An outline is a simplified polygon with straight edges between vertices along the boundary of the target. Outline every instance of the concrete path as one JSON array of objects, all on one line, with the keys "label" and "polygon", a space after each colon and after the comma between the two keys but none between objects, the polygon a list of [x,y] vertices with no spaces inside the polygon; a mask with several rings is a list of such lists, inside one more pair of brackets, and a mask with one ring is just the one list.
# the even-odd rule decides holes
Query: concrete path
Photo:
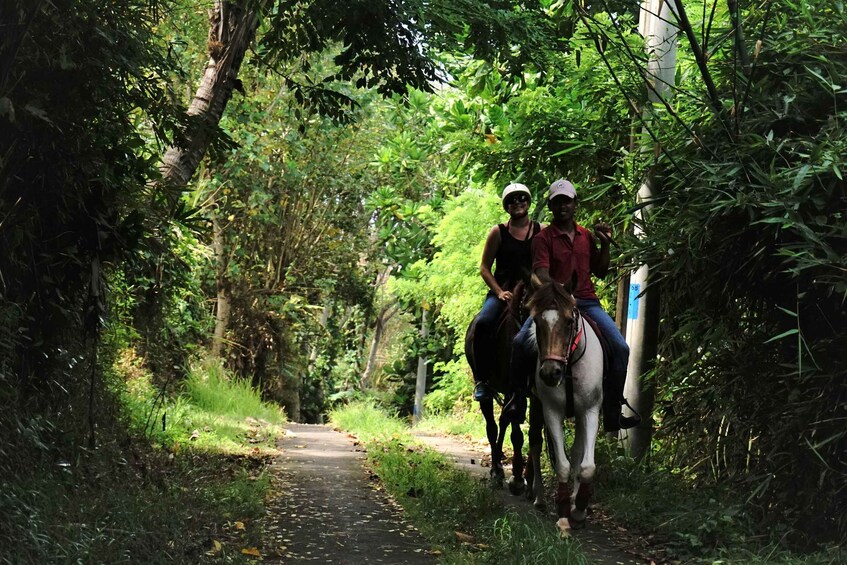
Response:
[{"label": "concrete path", "polygon": [[286,563],[368,564],[377,563],[421,565],[437,563],[437,558],[429,553],[427,541],[401,517],[400,510],[380,488],[375,477],[369,477],[363,466],[365,455],[351,437],[321,425],[288,424],[288,433],[278,444],[283,453],[271,468],[274,497],[268,503],[268,513],[264,521],[263,563]]},{"label": "concrete path", "polygon": [[[268,502],[263,527],[265,535],[261,550],[263,563],[290,564],[301,563],[356,564],[378,563],[420,565],[437,563],[438,559],[422,535],[404,520],[401,509],[380,487],[377,477],[369,474],[364,467],[365,453],[353,437],[322,425],[288,424],[288,434],[278,443],[282,454],[270,468],[273,496]],[[590,516],[587,528],[572,533],[580,541],[589,563],[603,565],[642,565],[652,560],[627,553],[614,543],[624,543],[626,536],[617,531],[613,525],[596,514]],[[464,442],[454,437],[417,433],[416,437],[424,444],[452,459],[459,468],[487,482],[489,467],[480,463],[488,462],[486,445]],[[506,488],[500,491],[503,504],[522,512],[537,512],[523,496],[512,496]],[[552,511],[549,515],[551,529],[556,528]]]}]

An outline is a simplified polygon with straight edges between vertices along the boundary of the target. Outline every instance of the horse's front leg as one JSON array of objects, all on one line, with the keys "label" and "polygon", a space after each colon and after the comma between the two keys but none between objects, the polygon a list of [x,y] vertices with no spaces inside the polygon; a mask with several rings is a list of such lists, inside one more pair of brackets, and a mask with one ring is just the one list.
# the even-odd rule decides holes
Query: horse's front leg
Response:
[{"label": "horse's front leg", "polygon": [[480,409],[486,422],[486,434],[490,446],[491,456],[491,465],[490,478],[493,486],[502,487],[502,481],[504,478],[504,473],[502,465],[502,456],[500,447],[498,444],[498,426],[494,414],[493,403],[492,399],[480,401]]},{"label": "horse's front leg", "polygon": [[[510,438],[513,450],[512,467],[512,477],[510,477],[508,484],[510,492],[514,495],[521,495],[526,487],[526,482],[524,475],[525,460],[523,454],[524,437],[519,423],[512,421]],[[507,425],[501,419],[501,426]]]},{"label": "horse's front leg", "polygon": [[587,506],[593,494],[593,483],[596,467],[594,456],[596,440],[599,426],[599,415],[600,405],[599,403],[579,411],[576,419],[575,430],[574,448],[572,453],[573,463],[578,470],[574,479],[574,503],[571,513],[571,524],[576,528],[584,526]]},{"label": "horse's front leg", "polygon": [[543,409],[537,397],[530,395],[528,440],[529,444],[529,454],[526,472],[527,494],[528,499],[534,498],[534,506],[540,509],[546,506],[544,495],[544,484],[541,469],[541,457],[543,446],[543,430],[544,426]]},{"label": "horse's front leg", "polygon": [[558,482],[558,486],[556,495],[557,511],[560,528],[564,531],[569,527],[568,522],[571,508],[570,467],[570,463],[565,453],[564,444],[565,398],[564,387],[558,387],[554,390],[549,389],[544,393],[544,397],[547,401],[544,405],[544,419],[548,437],[548,445]]}]

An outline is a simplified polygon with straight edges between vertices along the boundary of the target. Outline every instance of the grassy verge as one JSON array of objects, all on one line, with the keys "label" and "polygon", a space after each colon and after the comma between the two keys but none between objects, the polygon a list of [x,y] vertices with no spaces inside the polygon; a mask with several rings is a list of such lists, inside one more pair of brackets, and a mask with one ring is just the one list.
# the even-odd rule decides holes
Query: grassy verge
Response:
[{"label": "grassy verge", "polygon": [[0,522],[0,563],[247,563],[262,537],[256,522],[264,510],[264,499],[269,482],[263,470],[273,454],[283,419],[278,410],[263,404],[252,390],[230,380],[213,364],[195,369],[181,395],[162,401],[143,372],[122,367],[112,378],[116,384],[121,401],[112,407],[125,417],[114,418],[111,429],[101,428],[98,449],[53,464],[44,461],[7,485],[0,496],[4,517]]},{"label": "grassy verge", "polygon": [[441,455],[416,444],[407,427],[396,418],[392,418],[367,403],[355,403],[331,414],[334,425],[357,435],[367,448],[369,463],[386,488],[405,509],[410,520],[438,549],[441,563],[560,563],[577,564],[586,562],[577,541],[560,539],[549,521],[533,516],[523,516],[504,509],[496,495],[484,484],[455,468]]},{"label": "grassy verge", "polygon": [[[787,529],[775,527],[765,531],[749,519],[743,501],[722,489],[695,489],[681,476],[669,470],[636,463],[621,455],[617,445],[600,437],[597,453],[598,467],[596,501],[620,524],[681,560],[693,563],[724,563],[806,565],[824,565],[847,562],[847,555],[842,548],[833,547],[811,554],[799,554],[790,550],[784,540],[792,534]],[[423,424],[428,430],[478,439],[485,437],[484,422],[478,413],[468,413],[458,418],[443,417],[428,418]]]},{"label": "grassy verge", "polygon": [[821,565],[847,562],[847,554],[841,548],[835,547],[808,554],[801,554],[791,550],[786,541],[793,533],[786,527],[774,526],[765,528],[751,519],[745,501],[727,489],[694,487],[682,476],[655,464],[637,463],[620,455],[614,446],[602,442],[598,454],[598,499],[615,519],[633,530],[649,535],[672,553],[690,563],[722,563],[806,565]]}]

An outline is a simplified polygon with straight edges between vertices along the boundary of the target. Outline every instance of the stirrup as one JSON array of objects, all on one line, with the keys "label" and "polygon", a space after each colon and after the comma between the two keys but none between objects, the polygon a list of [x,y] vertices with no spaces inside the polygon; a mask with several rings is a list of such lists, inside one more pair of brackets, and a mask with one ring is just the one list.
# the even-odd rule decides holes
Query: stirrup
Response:
[{"label": "stirrup", "polygon": [[622,404],[629,408],[633,412],[634,416],[623,416],[622,413],[619,417],[618,423],[621,429],[629,429],[637,426],[641,423],[642,419],[640,415],[635,411],[624,397]]},{"label": "stirrup", "polygon": [[515,392],[502,409],[502,416],[508,420],[514,422],[521,422],[525,421],[527,404],[525,394],[521,392]]},{"label": "stirrup", "polygon": [[487,383],[483,381],[478,381],[475,386],[473,393],[473,397],[474,401],[478,401],[491,400],[493,397],[492,393]]}]

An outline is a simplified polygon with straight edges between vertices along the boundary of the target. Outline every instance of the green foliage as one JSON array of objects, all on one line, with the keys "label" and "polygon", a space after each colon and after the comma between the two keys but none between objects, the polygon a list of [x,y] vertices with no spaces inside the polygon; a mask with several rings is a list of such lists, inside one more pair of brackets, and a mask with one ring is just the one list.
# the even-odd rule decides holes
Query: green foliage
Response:
[{"label": "green foliage", "polygon": [[847,415],[841,392],[847,373],[842,352],[847,345],[844,274],[847,233],[842,217],[847,203],[839,156],[845,154],[843,129],[845,92],[832,78],[847,72],[847,60],[837,40],[847,31],[843,8],[821,2],[806,10],[791,2],[777,2],[747,11],[748,44],[754,64],[749,73],[744,70],[732,41],[714,44],[707,67],[715,82],[719,105],[732,111],[717,111],[687,52],[681,52],[681,67],[690,78],[669,109],[660,105],[650,108],[664,149],[655,166],[657,194],[641,240],[629,242],[632,262],[650,264],[654,287],[661,293],[662,323],[658,362],[653,373],[661,405],[661,435],[673,464],[683,467],[700,485],[731,482],[747,500],[746,508],[764,527],[782,517],[799,530],[787,540],[800,544],[847,537],[847,524],[840,510],[845,502],[845,432],[838,423]]},{"label": "green foliage", "polygon": [[[264,394],[290,407],[301,406],[295,417],[318,421],[334,388],[357,371],[350,371],[343,379],[335,380],[336,364],[352,356],[361,357],[360,327],[371,314],[373,269],[367,260],[373,252],[367,233],[370,214],[361,203],[375,185],[363,171],[369,158],[371,138],[381,132],[379,121],[361,113],[362,125],[341,127],[314,113],[304,114],[284,79],[255,72],[249,76],[254,88],[250,96],[235,103],[224,123],[239,146],[211,164],[191,196],[192,204],[200,207],[215,235],[215,273],[205,272],[212,293],[226,298],[231,307],[225,336],[227,365],[262,389]],[[325,56],[316,56],[307,63],[312,72],[334,69]],[[367,100],[370,94],[344,87],[347,93]],[[291,74],[304,75],[307,71],[292,68]],[[308,128],[294,127],[301,118]]]},{"label": "green foliage", "polygon": [[[273,61],[285,61],[305,54],[322,52],[335,43],[342,47],[333,59],[338,68],[336,79],[355,80],[358,87],[374,87],[383,93],[403,93],[408,86],[429,91],[445,76],[437,62],[437,51],[464,49],[479,58],[500,62],[517,81],[525,69],[534,68],[543,72],[546,67],[544,57],[558,39],[541,5],[523,2],[477,1],[466,0],[429,2],[414,0],[400,3],[383,0],[357,0],[341,3],[325,0],[287,0],[278,4],[271,3],[268,15],[269,28],[260,41],[261,51]],[[316,85],[309,85],[307,92],[317,92]]]},{"label": "green foliage", "polygon": [[91,2],[12,3],[2,8],[10,33],[4,33],[0,53],[0,200],[3,219],[1,269],[4,279],[0,309],[15,316],[10,336],[16,347],[5,360],[16,382],[9,383],[30,395],[33,402],[83,406],[78,396],[94,358],[93,345],[104,315],[104,271],[151,244],[143,234],[167,214],[155,196],[146,193],[145,181],[157,173],[137,123],[142,121],[163,136],[173,123],[172,108],[162,103],[168,92],[164,76],[172,66],[157,48],[153,32],[158,1]]},{"label": "green foliage", "polygon": [[[275,442],[281,433],[282,418],[278,407],[261,403],[258,393],[245,384],[233,381],[213,361],[194,368],[183,395],[165,399],[133,353],[126,350],[113,371],[107,372],[110,387],[119,391],[132,434],[124,435],[119,428],[106,430],[105,437],[118,439],[103,442],[95,455],[84,452],[74,458],[60,458],[47,465],[31,465],[27,476],[6,483],[0,497],[5,517],[0,532],[1,562],[18,563],[93,561],[163,563],[201,560],[208,549],[210,536],[237,544],[244,541],[224,539],[229,522],[251,523],[263,513],[263,500],[269,487],[262,457],[275,452]],[[250,527],[246,539],[255,540],[260,534]],[[146,443],[151,440],[167,449],[150,449]],[[24,452],[18,455],[31,461],[31,455]]]},{"label": "green foliage", "polygon": [[792,535],[792,528],[777,516],[768,532],[761,533],[747,503],[739,498],[734,486],[729,484],[692,488],[688,478],[667,468],[640,464],[620,456],[602,442],[598,457],[598,502],[618,520],[635,530],[648,533],[660,544],[685,561],[709,563],[744,563],[827,564],[843,561],[843,550],[837,547],[827,548],[811,554],[799,554],[786,549],[785,538]]}]

